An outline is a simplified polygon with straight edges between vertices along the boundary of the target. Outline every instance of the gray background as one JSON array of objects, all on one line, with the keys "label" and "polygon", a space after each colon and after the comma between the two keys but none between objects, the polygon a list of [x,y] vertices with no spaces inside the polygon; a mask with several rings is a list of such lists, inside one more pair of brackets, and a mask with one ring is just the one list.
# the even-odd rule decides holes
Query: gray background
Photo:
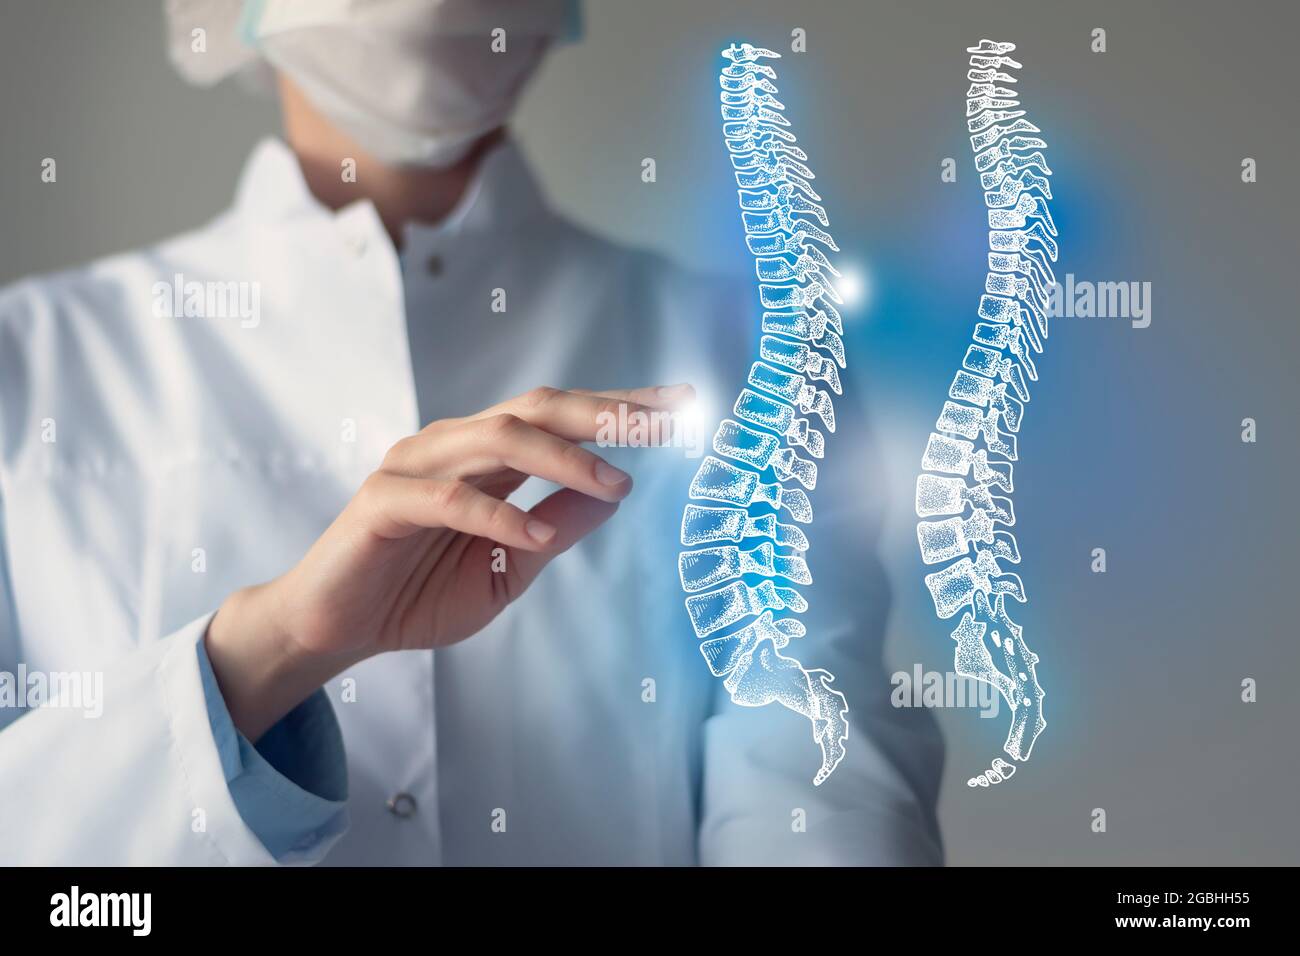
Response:
[{"label": "gray background", "polygon": [[[896,595],[889,651],[894,668],[951,669],[950,627],[933,617],[916,552],[910,496],[920,451],[970,331],[982,279],[983,209],[963,125],[967,47],[982,37],[1017,41],[1024,105],[1050,141],[1063,276],[1153,283],[1153,325],[1137,331],[1121,320],[1057,320],[1022,434],[1015,495],[1029,606],[1013,610],[1040,662],[1049,726],[1018,779],[993,791],[968,791],[963,782],[999,751],[1007,718],[940,710],[949,750],[941,815],[953,864],[1108,863],[1300,863],[1297,788],[1295,591],[1298,330],[1293,282],[1297,247],[1296,5],[1289,3],[800,3],[601,0],[587,5],[585,41],[554,56],[524,104],[516,126],[555,203],[600,232],[718,271],[750,268],[737,229],[716,114],[717,51],[734,38],[788,50],[791,28],[806,28],[810,51],[779,62],[781,94],[816,171],[846,262],[868,276],[870,296],[852,333],[852,395],[870,406],[889,463],[884,474],[863,475],[864,493],[888,496],[892,516],[882,546]],[[71,265],[194,226],[225,207],[249,145],[278,126],[274,105],[229,86],[199,93],[177,81],[164,58],[161,6],[153,0],[3,0],[0,27],[0,281]],[[58,159],[58,187],[39,182],[40,160]],[[1258,159],[1260,182],[1240,183],[1241,157]],[[1259,680],[1259,703],[1240,703],[1241,678]],[[1108,549],[1108,574],[1088,572],[1093,547]],[[642,157],[657,158],[659,182],[639,182]],[[1259,443],[1240,442],[1240,420],[1258,419]],[[940,183],[941,158],[957,159],[958,183]],[[1089,832],[1092,808],[1107,809],[1108,833]],[[1092,28],[1108,30],[1108,52],[1089,52]]]}]

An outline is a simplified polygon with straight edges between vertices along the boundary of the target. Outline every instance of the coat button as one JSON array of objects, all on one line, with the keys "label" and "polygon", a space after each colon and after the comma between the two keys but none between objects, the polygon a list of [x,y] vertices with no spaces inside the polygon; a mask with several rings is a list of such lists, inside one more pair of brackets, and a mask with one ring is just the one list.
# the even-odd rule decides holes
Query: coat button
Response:
[{"label": "coat button", "polygon": [[442,257],[438,255],[431,255],[426,262],[426,270],[429,276],[433,277],[437,277],[441,275],[444,267]]},{"label": "coat button", "polygon": [[417,812],[418,804],[414,796],[406,792],[400,792],[390,798],[386,804],[389,811],[394,815],[400,818],[410,818]]}]

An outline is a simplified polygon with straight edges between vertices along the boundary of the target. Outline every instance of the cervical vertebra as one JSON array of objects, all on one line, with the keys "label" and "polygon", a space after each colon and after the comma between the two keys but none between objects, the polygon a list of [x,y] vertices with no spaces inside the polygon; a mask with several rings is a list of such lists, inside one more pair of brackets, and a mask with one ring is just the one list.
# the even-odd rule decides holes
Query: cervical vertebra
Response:
[{"label": "cervical vertebra", "polygon": [[[1051,264],[1057,260],[1056,230],[1046,203],[1052,198],[1039,128],[1023,118],[1015,91],[996,84],[1017,82],[1001,68],[1021,66],[1007,55],[1016,45],[982,40],[971,52],[966,120],[988,210],[989,236],[988,272],[973,338],[922,457],[923,469],[956,477],[922,474],[916,483],[916,513],[923,519],[916,528],[924,563],[954,562],[924,578],[940,619],[963,612],[955,631],[955,672],[996,686],[1011,709],[1012,723],[1003,749],[1014,760],[1027,761],[1037,737],[1046,726],[1041,706],[1044,695],[1034,671],[1038,658],[1023,642],[1021,628],[1006,614],[1005,597],[1026,601],[1021,578],[1004,570],[999,562],[1020,563],[1015,536],[999,528],[1014,526],[1012,464],[1017,458],[1016,436],[1029,395],[1027,382],[1038,380],[1033,357],[1047,336],[1047,290],[1054,282]],[[988,787],[1010,777],[1016,770],[1000,757],[967,785]]]},{"label": "cervical vertebra", "polygon": [[[690,486],[689,497],[731,507],[686,505],[681,532],[683,546],[714,545],[680,553],[679,567],[688,613],[711,672],[721,678],[735,703],[752,707],[778,702],[809,719],[823,758],[813,782],[820,785],[842,760],[848,733],[846,698],[830,686],[835,677],[825,670],[810,670],[778,652],[807,630],[793,617],[775,618],[773,612],[803,613],[809,605],[788,583],[810,585],[813,579],[803,555],[810,545],[802,530],[781,520],[810,523],[813,509],[805,489],[814,490],[825,443],[823,432],[836,430],[831,396],[811,382],[825,383],[836,395],[842,392],[838,369],[845,365],[842,325],[830,276],[838,275],[819,246],[839,251],[826,228],[829,219],[809,181],[815,178],[782,113],[772,67],[756,62],[779,54],[742,43],[721,52],[730,61],[720,76],[724,134],[739,187],[739,204],[748,247],[753,252],[763,312],[760,354],[732,410],[737,420],[723,420],[713,439],[714,456],[704,458]],[[799,415],[817,414],[816,425]]]}]

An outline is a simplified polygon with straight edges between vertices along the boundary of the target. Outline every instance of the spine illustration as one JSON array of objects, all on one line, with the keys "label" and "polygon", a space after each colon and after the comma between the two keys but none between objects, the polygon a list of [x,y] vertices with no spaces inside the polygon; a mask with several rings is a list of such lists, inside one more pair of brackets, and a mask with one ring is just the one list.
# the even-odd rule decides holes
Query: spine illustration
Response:
[{"label": "spine illustration", "polygon": [[[966,120],[988,211],[989,235],[988,271],[973,336],[924,452],[916,489],[917,534],[922,559],[927,566],[952,562],[924,578],[940,619],[962,614],[955,630],[955,672],[995,686],[1013,715],[1003,751],[1015,761],[1028,761],[1034,742],[1046,726],[1035,667],[1039,659],[1024,642],[1021,628],[1008,616],[1007,597],[1026,602],[1022,579],[1002,566],[1021,562],[1016,539],[1007,529],[1014,525],[1012,463],[1018,459],[1016,437],[1029,396],[1028,383],[1038,379],[1033,355],[1041,353],[1047,334],[1047,303],[1057,257],[1056,230],[1046,202],[1052,198],[1041,130],[1026,119],[1015,90],[1003,85],[1018,81],[1003,70],[1022,66],[1008,56],[1015,44],[982,40],[970,52]],[[967,785],[987,787],[1012,777],[1016,767],[1000,757]]]},{"label": "spine illustration", "polygon": [[777,702],[809,719],[822,759],[813,784],[821,785],[843,758],[848,733],[847,702],[827,670],[806,668],[783,650],[807,630],[792,614],[804,613],[809,604],[794,586],[813,582],[805,556],[810,542],[798,525],[812,522],[811,492],[825,448],[824,433],[835,431],[834,407],[826,389],[840,395],[839,369],[845,366],[842,322],[830,276],[839,276],[822,251],[838,252],[810,170],[776,98],[775,70],[759,60],[780,58],[778,54],[745,43],[721,51],[728,62],[720,76],[723,130],[737,182],[742,223],[755,264],[763,313],[760,352],[728,418],[721,423],[689,489],[689,498],[710,504],[687,504],[682,524],[679,568],[686,608],[708,666],[738,705],[756,707]]}]

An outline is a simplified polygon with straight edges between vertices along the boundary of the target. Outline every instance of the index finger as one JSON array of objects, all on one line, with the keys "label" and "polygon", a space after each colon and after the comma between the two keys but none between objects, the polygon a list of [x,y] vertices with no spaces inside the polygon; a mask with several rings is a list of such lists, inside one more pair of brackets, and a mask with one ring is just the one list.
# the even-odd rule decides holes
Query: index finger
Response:
[{"label": "index finger", "polygon": [[647,387],[631,389],[617,389],[601,390],[573,389],[575,393],[599,396],[659,409],[671,409],[695,399],[695,388],[687,382],[674,385]]},{"label": "index finger", "polygon": [[511,414],[536,427],[572,442],[602,441],[611,434],[610,429],[620,429],[623,424],[637,420],[631,416],[649,416],[656,412],[656,408],[623,398],[595,393],[563,390],[552,388],[538,388],[470,417],[480,418],[503,414]]}]

